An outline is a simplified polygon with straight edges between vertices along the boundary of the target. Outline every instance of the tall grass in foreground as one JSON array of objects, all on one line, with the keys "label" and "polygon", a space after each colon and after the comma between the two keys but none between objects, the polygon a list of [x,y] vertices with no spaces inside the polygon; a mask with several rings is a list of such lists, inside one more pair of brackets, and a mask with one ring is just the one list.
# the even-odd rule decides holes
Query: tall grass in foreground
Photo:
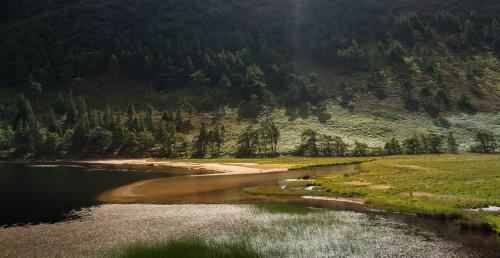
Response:
[{"label": "tall grass in foreground", "polygon": [[225,242],[223,243],[205,241],[197,238],[185,238],[162,243],[157,243],[148,245],[144,244],[137,244],[129,246],[123,249],[117,250],[107,256],[107,257],[120,258],[147,258],[151,257],[186,258],[230,258],[234,257],[245,258],[252,258],[261,257],[261,255],[246,244],[242,242],[230,243]]},{"label": "tall grass in foreground", "polygon": [[319,209],[315,209],[298,205],[284,204],[286,203],[280,204],[282,203],[258,203],[253,205],[257,211],[262,212],[278,214],[280,213],[291,214],[303,215],[305,214],[318,212],[322,211]]}]

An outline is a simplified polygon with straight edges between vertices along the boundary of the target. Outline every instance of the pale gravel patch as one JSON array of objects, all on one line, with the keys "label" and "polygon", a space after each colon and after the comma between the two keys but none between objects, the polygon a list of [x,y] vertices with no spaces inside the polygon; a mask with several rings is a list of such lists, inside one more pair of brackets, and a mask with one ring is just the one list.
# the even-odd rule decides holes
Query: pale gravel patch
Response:
[{"label": "pale gravel patch", "polygon": [[249,205],[104,205],[77,212],[83,219],[58,223],[0,229],[0,257],[86,257],[99,255],[128,243],[165,241],[170,239],[188,236],[197,236],[213,241],[235,241],[246,240],[251,245],[270,257],[468,257],[467,253],[462,252],[460,244],[444,241],[431,233],[409,234],[405,225],[381,217],[351,212],[327,211],[303,215],[273,214],[258,211]]}]

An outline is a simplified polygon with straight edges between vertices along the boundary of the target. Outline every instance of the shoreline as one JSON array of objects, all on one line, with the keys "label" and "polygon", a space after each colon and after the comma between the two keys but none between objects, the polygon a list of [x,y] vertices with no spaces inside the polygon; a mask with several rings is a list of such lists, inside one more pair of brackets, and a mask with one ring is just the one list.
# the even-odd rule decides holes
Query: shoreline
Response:
[{"label": "shoreline", "polygon": [[78,161],[71,162],[76,164],[95,165],[118,166],[143,166],[179,168],[191,170],[203,170],[210,171],[209,173],[195,176],[231,175],[236,175],[257,174],[277,172],[285,172],[289,170],[286,166],[278,164],[274,165],[262,165],[255,163],[199,163],[180,161],[164,161],[144,158],[146,159],[120,159],[100,160]]}]

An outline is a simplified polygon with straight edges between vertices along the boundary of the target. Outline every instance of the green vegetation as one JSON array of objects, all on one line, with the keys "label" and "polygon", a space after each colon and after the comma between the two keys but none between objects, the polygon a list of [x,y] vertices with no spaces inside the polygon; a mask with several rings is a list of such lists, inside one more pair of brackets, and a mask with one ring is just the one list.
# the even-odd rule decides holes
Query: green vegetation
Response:
[{"label": "green vegetation", "polygon": [[[188,113],[187,117],[178,108],[175,113],[171,110],[161,112],[155,111],[151,105],[147,106],[145,112],[136,112],[134,105],[129,105],[126,113],[114,110],[109,105],[102,111],[88,107],[84,98],[80,97],[75,99],[71,91],[66,96],[59,94],[57,102],[52,105],[45,114],[35,114],[29,99],[21,95],[15,109],[4,113],[8,115],[5,119],[0,118],[0,157],[22,159],[104,158],[114,157],[211,158],[223,156],[250,157],[269,157],[281,155],[292,155],[308,157],[342,157],[346,156],[359,157],[406,154],[410,155],[421,154],[458,153],[458,144],[453,132],[449,130],[446,136],[430,131],[420,131],[400,142],[394,138],[382,145],[373,147],[355,138],[352,146],[339,136],[331,133],[320,133],[310,128],[303,130],[298,146],[288,152],[278,149],[282,140],[290,140],[282,135],[281,128],[271,116],[260,122],[260,127],[247,126],[238,136],[233,124],[229,123],[221,118],[212,120],[208,127],[203,120]],[[480,129],[475,135],[476,144],[470,150],[474,152],[495,153],[498,146],[495,133]],[[225,145],[232,145],[234,149],[230,152],[224,151]],[[305,166],[316,166],[314,163]]]},{"label": "green vegetation", "polygon": [[[149,103],[163,109],[174,109],[187,104],[200,111],[216,111],[225,105],[238,109],[240,119],[252,118],[277,106],[285,107],[291,119],[313,115],[325,122],[331,117],[325,111],[325,103],[336,99],[341,106],[349,109],[370,106],[380,102],[392,107],[404,107],[409,111],[423,111],[436,120],[449,110],[462,110],[466,112],[491,111],[498,108],[498,61],[500,36],[498,6],[490,2],[450,1],[371,1],[320,0],[304,2],[259,0],[250,2],[228,1],[171,1],[147,0],[140,4],[126,1],[46,1],[36,0],[27,5],[11,0],[5,0],[0,7],[0,49],[2,60],[0,67],[0,91],[5,102],[12,104],[12,94],[23,93],[33,99],[37,110],[57,100],[57,90],[72,88],[80,94],[85,93],[90,103],[109,103],[124,108],[128,101],[143,107]],[[115,98],[117,92],[124,98]]]},{"label": "green vegetation", "polygon": [[499,155],[462,154],[461,155],[417,156],[401,156],[378,158],[373,162],[363,163],[358,171],[334,174],[324,178],[315,180],[314,184],[334,195],[348,197],[355,197],[362,198],[367,203],[376,207],[396,211],[407,212],[439,217],[459,218],[465,220],[488,223],[498,230],[498,212],[488,216],[483,212],[472,212],[465,209],[492,206],[500,206],[499,172],[500,170]]},{"label": "green vegetation", "polygon": [[[322,0],[301,2],[281,0],[231,1],[172,1],[147,0],[140,4],[127,1],[30,1],[29,5],[7,0],[0,3],[0,66],[0,156],[12,158],[83,158],[148,156],[153,157],[190,157],[203,158],[225,156],[254,157],[284,155],[325,156],[353,156],[433,153],[467,151],[496,152],[499,134],[497,123],[500,99],[498,61],[500,40],[498,6],[488,2],[452,1],[371,1]],[[402,147],[384,145],[392,137]],[[451,135],[457,139],[447,138],[448,148],[444,148],[444,135]],[[15,97],[22,93],[25,97],[16,104]],[[473,146],[473,137],[477,133],[479,145]],[[428,143],[416,144],[424,137]]]},{"label": "green vegetation", "polygon": [[195,238],[188,238],[184,239],[173,240],[165,243],[149,244],[137,244],[125,247],[123,250],[116,250],[113,254],[107,255],[107,257],[126,258],[151,258],[155,257],[188,258],[201,258],[199,257],[215,258],[246,257],[251,258],[262,257],[259,253],[251,248],[248,244],[242,243],[229,243],[209,242]]},{"label": "green vegetation", "polygon": [[316,209],[312,209],[312,208],[295,205],[276,203],[258,203],[253,205],[256,209],[256,210],[260,212],[273,213],[277,213],[296,214],[301,215],[311,213],[319,212],[322,210]]}]

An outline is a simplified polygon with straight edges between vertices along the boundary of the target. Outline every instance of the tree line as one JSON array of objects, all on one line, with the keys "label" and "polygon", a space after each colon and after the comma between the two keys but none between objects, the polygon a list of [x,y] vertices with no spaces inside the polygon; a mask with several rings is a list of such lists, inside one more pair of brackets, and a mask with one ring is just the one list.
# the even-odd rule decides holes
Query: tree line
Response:
[{"label": "tree line", "polygon": [[[352,146],[346,143],[341,137],[321,134],[311,129],[306,129],[301,136],[301,143],[294,154],[302,156],[318,157],[322,156],[326,157],[361,156],[404,155],[455,153],[459,153],[460,149],[456,139],[454,135],[451,131],[445,136],[434,133],[417,133],[400,141],[395,138],[390,139],[383,146],[371,148],[367,144],[356,140]],[[472,146],[469,151],[479,153],[495,153],[498,148],[498,144],[493,133],[488,131],[478,131],[475,136],[476,145]]]},{"label": "tree line", "polygon": [[[109,105],[103,110],[97,110],[88,107],[83,97],[74,98],[70,91],[65,97],[60,92],[55,103],[51,105],[47,114],[38,116],[34,113],[30,100],[21,95],[17,103],[15,112],[12,118],[0,118],[0,154],[6,158],[25,159],[50,159],[129,156],[176,157],[189,157],[198,150],[191,150],[191,146],[197,146],[198,141],[193,145],[188,136],[194,129],[190,119],[183,117],[182,113],[178,108],[174,113],[171,109],[160,114],[151,105],[147,106],[145,112],[136,112],[134,105],[129,105],[126,112],[122,112],[112,109]],[[216,125],[216,133],[208,132],[207,137],[203,139],[203,146],[217,146],[218,152],[223,142],[223,128]],[[211,147],[211,154],[215,155],[215,148]]]},{"label": "tree line", "polygon": [[[226,132],[224,126],[215,122],[208,126],[204,122],[195,130],[190,117],[185,118],[179,109],[158,112],[149,104],[144,112],[136,112],[134,105],[129,105],[126,112],[115,110],[108,105],[104,110],[97,110],[88,107],[83,97],[76,97],[70,92],[64,96],[61,92],[46,114],[37,116],[31,107],[31,101],[22,95],[18,99],[14,113],[9,116],[8,112],[0,110],[0,157],[16,159],[56,159],[118,157],[154,157],[177,158],[183,157],[206,158],[228,155],[221,150],[226,142]],[[365,143],[356,140],[353,145],[347,144],[341,137],[319,133],[309,128],[301,134],[301,143],[292,154],[313,157],[324,156],[328,157],[415,154],[459,153],[459,147],[452,131],[445,136],[434,133],[417,133],[401,141],[393,138],[379,148],[371,148]],[[258,124],[251,125],[244,129],[237,139],[235,152],[231,154],[237,157],[267,157],[279,155],[278,146],[281,135],[278,127],[270,117]],[[469,150],[481,153],[494,153],[498,147],[494,133],[486,131],[478,131],[475,136],[476,144]]]}]

